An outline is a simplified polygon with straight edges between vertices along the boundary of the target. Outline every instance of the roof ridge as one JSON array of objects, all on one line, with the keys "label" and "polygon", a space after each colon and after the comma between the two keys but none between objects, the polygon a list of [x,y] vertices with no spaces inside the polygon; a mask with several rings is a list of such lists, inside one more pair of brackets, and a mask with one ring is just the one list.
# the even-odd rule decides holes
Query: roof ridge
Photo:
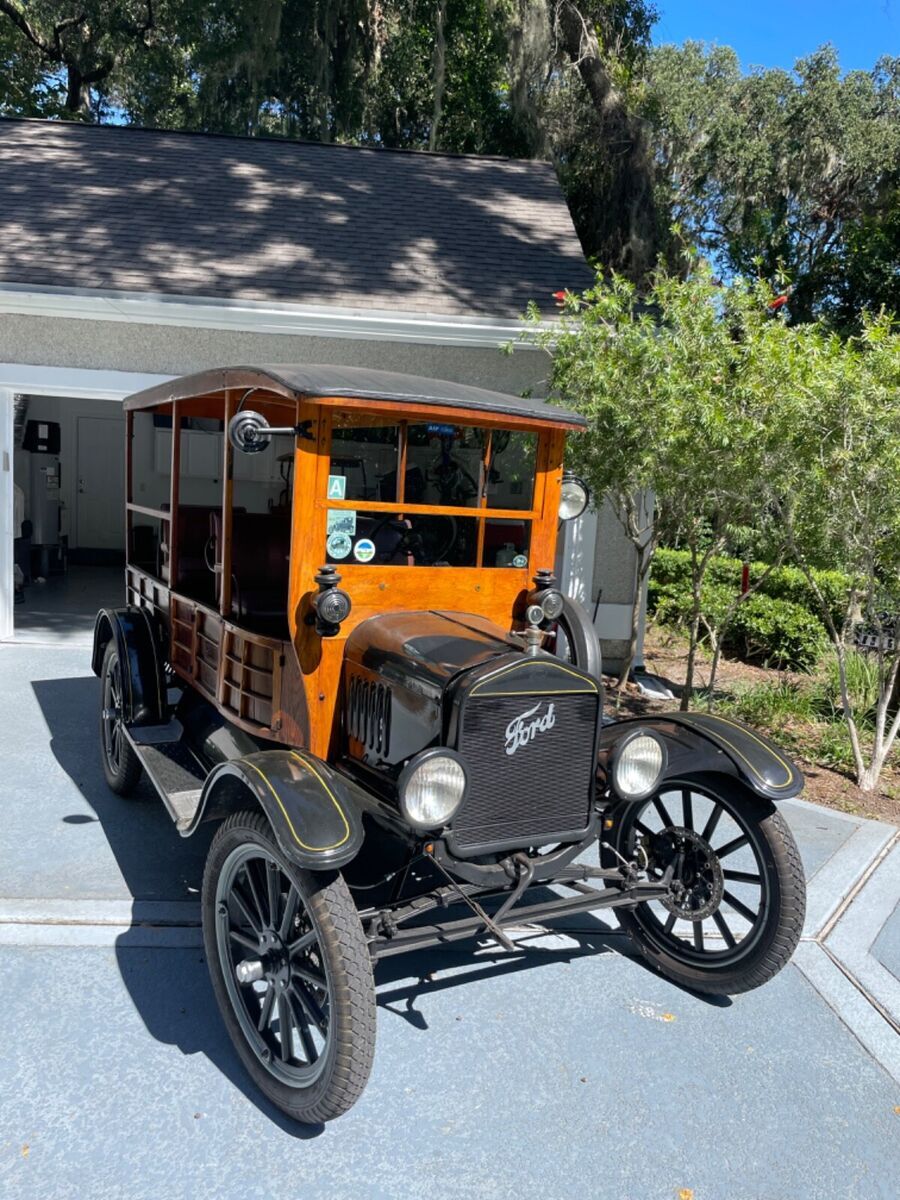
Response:
[{"label": "roof ridge", "polygon": [[190,138],[216,139],[240,142],[310,147],[327,151],[334,150],[395,154],[414,157],[474,160],[515,165],[536,165],[553,167],[551,160],[544,158],[525,158],[494,154],[479,154],[377,145],[361,145],[356,143],[324,142],[306,138],[283,137],[269,134],[246,135],[202,130],[174,129],[127,123],[117,124],[74,121],[35,117],[13,116],[0,114],[0,124],[38,125],[75,131],[111,131],[117,134],[124,132]]}]

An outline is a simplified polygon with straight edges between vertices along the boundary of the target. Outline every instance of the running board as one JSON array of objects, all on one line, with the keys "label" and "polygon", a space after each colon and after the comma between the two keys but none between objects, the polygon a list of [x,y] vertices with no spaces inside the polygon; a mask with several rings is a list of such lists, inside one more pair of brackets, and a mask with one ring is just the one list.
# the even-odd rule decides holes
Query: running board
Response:
[{"label": "running board", "polygon": [[184,833],[189,828],[197,809],[208,772],[191,750],[181,739],[183,731],[179,722],[173,719],[166,725],[123,728],[124,732],[180,833]]}]

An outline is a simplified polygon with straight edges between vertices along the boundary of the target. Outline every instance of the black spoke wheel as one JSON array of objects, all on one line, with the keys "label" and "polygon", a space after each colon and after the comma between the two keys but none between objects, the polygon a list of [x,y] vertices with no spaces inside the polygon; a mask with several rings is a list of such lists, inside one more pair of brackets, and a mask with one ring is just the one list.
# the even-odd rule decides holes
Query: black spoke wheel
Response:
[{"label": "black spoke wheel", "polygon": [[375,1000],[371,963],[358,912],[340,874],[311,873],[292,865],[281,852],[266,821],[259,813],[235,813],[221,826],[211,846],[203,882],[203,923],[206,952],[214,990],[228,1033],[253,1079],[270,1100],[294,1119],[314,1124],[342,1115],[360,1095],[370,1072],[374,1052]]},{"label": "black spoke wheel", "polygon": [[614,845],[620,855],[644,868],[650,880],[672,879],[669,896],[617,911],[620,921],[642,953],[661,973],[694,990],[730,995],[755,988],[774,976],[788,961],[799,940],[805,914],[805,877],[796,844],[782,816],[772,805],[732,780],[718,778],[713,782],[667,781],[659,793],[646,801],[617,807]]},{"label": "black spoke wheel", "polygon": [[112,790],[121,795],[127,795],[134,791],[140,779],[142,768],[136,753],[124,733],[125,708],[124,703],[126,684],[115,643],[111,640],[106,647],[101,672],[100,743],[102,765],[107,783]]}]

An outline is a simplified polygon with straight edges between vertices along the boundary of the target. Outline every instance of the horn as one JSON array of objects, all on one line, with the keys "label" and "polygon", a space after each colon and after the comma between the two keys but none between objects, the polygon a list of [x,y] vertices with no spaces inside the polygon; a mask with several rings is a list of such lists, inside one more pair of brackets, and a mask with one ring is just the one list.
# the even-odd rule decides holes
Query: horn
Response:
[{"label": "horn", "polygon": [[264,416],[252,410],[238,412],[229,423],[228,433],[230,442],[234,448],[245,453],[256,453],[266,449],[271,431],[268,422]]}]

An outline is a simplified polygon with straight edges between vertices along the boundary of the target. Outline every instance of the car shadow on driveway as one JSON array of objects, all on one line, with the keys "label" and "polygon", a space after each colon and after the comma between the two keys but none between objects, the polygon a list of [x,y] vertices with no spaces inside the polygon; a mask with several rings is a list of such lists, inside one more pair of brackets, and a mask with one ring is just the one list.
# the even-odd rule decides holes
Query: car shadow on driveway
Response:
[{"label": "car shadow on driveway", "polygon": [[[94,676],[36,680],[31,684],[50,734],[50,748],[59,766],[67,774],[99,822],[128,894],[137,901],[198,901],[204,862],[213,830],[204,826],[190,839],[181,838],[149,780],[143,778],[134,795],[123,799],[109,789],[102,771],[99,752],[99,683]],[[95,841],[85,843],[85,854],[97,854],[97,872],[107,881],[112,877],[107,855]],[[87,813],[69,813],[57,818],[67,825],[77,825],[92,820]],[[58,829],[41,829],[42,836],[58,837]],[[50,807],[46,810],[51,821],[57,814]],[[35,824],[42,818],[38,811]]]},{"label": "car shadow on driveway", "polygon": [[[185,1055],[202,1054],[253,1104],[283,1131],[302,1140],[318,1136],[324,1127],[298,1125],[275,1108],[254,1088],[224,1029],[216,1007],[202,946],[196,945],[198,910],[182,909],[188,915],[163,918],[177,922],[166,930],[148,913],[147,902],[198,902],[204,861],[215,826],[211,822],[190,839],[181,838],[148,781],[142,781],[135,798],[121,798],[109,790],[102,772],[96,741],[99,694],[94,676],[34,681],[32,685],[50,733],[50,750],[95,815],[71,812],[57,818],[74,833],[76,828],[97,820],[132,899],[132,926],[115,940],[119,972],[133,1004],[149,1034],[160,1043],[177,1047]],[[390,957],[376,964],[375,977],[378,1006],[425,1033],[429,1027],[420,1003],[434,993],[591,956],[619,953],[634,957],[628,938],[590,915],[581,914],[574,928],[570,917],[547,933],[518,934],[517,951],[509,952],[482,938]],[[549,889],[535,889],[529,899],[552,899]],[[72,897],[73,919],[78,919],[77,899]],[[722,1003],[717,997],[701,997],[710,1004]]]}]

